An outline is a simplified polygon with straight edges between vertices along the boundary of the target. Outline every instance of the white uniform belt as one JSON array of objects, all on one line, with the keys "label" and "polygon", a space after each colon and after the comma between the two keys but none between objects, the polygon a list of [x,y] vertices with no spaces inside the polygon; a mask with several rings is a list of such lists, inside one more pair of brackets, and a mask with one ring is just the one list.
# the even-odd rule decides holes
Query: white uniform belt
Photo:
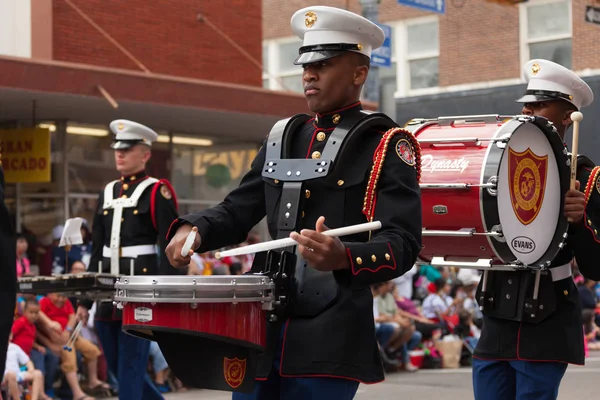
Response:
[{"label": "white uniform belt", "polygon": [[571,265],[570,263],[560,266],[552,268],[549,269],[552,277],[552,281],[554,282],[565,279],[572,276],[572,270]]},{"label": "white uniform belt", "polygon": [[[156,254],[156,249],[154,245],[137,245],[133,246],[121,247],[119,250],[119,257],[130,258],[136,258],[143,255]],[[112,253],[110,248],[104,245],[103,250],[103,257],[107,258],[111,258]]]}]

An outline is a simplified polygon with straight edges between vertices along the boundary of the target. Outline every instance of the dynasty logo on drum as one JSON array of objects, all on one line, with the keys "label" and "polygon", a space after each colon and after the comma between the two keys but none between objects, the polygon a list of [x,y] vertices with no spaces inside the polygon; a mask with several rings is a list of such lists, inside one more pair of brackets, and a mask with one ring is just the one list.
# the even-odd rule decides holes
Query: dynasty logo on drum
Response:
[{"label": "dynasty logo on drum", "polygon": [[246,359],[241,360],[237,358],[231,359],[224,356],[224,375],[226,383],[233,388],[237,388],[241,385],[244,380],[246,369]]},{"label": "dynasty logo on drum", "polygon": [[530,148],[523,152],[519,153],[509,147],[509,184],[512,207],[519,221],[525,225],[527,225],[534,221],[540,210],[544,195],[547,175],[548,156],[538,156],[532,152]]}]

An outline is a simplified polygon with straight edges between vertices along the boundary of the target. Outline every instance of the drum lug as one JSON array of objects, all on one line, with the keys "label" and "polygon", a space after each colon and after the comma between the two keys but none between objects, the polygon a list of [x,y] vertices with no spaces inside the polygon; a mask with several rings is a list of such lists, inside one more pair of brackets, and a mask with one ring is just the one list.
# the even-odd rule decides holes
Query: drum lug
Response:
[{"label": "drum lug", "polygon": [[497,188],[498,178],[497,176],[493,176],[489,178],[487,183],[493,185],[493,187],[487,187],[487,192],[492,196],[496,197],[497,195]]},{"label": "drum lug", "polygon": [[494,225],[491,230],[492,233],[496,233],[499,235],[493,235],[492,237],[499,242],[504,243],[506,242],[506,239],[503,234],[502,227],[499,223],[498,225]]},{"label": "drum lug", "polygon": [[510,135],[506,135],[496,140],[495,141],[495,145],[500,149],[505,149],[508,142],[510,138]]}]

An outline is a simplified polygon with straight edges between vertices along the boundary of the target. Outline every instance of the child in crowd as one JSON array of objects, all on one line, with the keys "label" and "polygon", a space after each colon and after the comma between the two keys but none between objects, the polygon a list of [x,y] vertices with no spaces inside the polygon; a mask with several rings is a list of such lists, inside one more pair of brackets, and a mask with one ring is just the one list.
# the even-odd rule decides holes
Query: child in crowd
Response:
[{"label": "child in crowd", "polygon": [[12,327],[13,343],[19,345],[24,352],[29,356],[34,365],[34,367],[40,371],[44,377],[44,390],[47,395],[53,397],[53,384],[58,370],[59,362],[59,357],[48,348],[36,342],[37,331],[36,324],[40,318],[40,307],[37,299],[34,297],[24,301],[22,316],[15,320]]},{"label": "child in crowd", "polygon": [[[90,391],[95,392],[100,391],[104,391],[109,388],[107,384],[98,380],[97,362],[100,352],[97,346],[82,337],[78,337],[74,343],[72,351],[64,349],[61,352],[61,368],[70,387],[73,393],[73,397],[78,400],[86,400],[93,399],[84,393],[79,383],[77,375],[77,366],[76,351],[81,353],[86,363]],[[59,323],[62,329],[61,336],[63,345],[67,343],[76,325],[76,318],[74,310],[71,303],[64,295],[57,293],[50,293],[48,296],[40,301],[41,310],[47,315],[49,319]]]},{"label": "child in crowd", "polygon": [[[1,385],[8,388],[9,395],[11,400],[21,400],[21,389],[18,385],[23,385],[32,384],[31,393],[31,400],[46,400],[50,398],[45,395],[43,391],[43,376],[41,371],[35,369],[33,364],[25,352],[15,343],[9,343],[6,360],[6,365],[3,376]],[[21,371],[21,366],[26,366],[26,371]],[[13,336],[11,332],[9,340],[13,341]]]},{"label": "child in crowd", "polygon": [[16,266],[17,276],[20,277],[26,274],[30,274],[30,262],[27,257],[28,243],[25,236],[20,235],[17,237],[16,248]]}]

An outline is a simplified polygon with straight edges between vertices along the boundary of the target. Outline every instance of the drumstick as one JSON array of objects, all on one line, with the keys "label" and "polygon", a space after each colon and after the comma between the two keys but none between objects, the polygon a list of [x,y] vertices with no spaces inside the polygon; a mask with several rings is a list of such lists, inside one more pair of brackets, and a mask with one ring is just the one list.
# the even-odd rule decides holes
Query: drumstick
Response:
[{"label": "drumstick", "polygon": [[196,237],[197,231],[197,229],[192,229],[188,235],[180,253],[182,257],[184,257],[188,256]]},{"label": "drumstick", "polygon": [[[221,252],[216,252],[214,256],[218,259],[229,256],[243,255],[293,246],[297,245],[297,242],[290,238],[284,238],[246,246]],[[342,236],[369,231],[380,229],[382,225],[380,221],[372,222],[354,225],[330,230],[323,232],[323,235],[334,237]]]},{"label": "drumstick", "polygon": [[570,118],[573,122],[574,125],[573,130],[571,162],[570,188],[571,190],[575,189],[577,166],[578,145],[579,129],[579,123],[583,120],[583,116],[581,112],[576,111],[570,114]]},{"label": "drumstick", "polygon": [[[571,113],[570,117],[574,124],[573,129],[572,149],[571,160],[570,188],[571,190],[575,189],[576,182],[577,164],[578,146],[579,128],[579,124],[583,117],[581,112],[576,111]],[[569,222],[572,222],[571,218],[568,218]]]}]

